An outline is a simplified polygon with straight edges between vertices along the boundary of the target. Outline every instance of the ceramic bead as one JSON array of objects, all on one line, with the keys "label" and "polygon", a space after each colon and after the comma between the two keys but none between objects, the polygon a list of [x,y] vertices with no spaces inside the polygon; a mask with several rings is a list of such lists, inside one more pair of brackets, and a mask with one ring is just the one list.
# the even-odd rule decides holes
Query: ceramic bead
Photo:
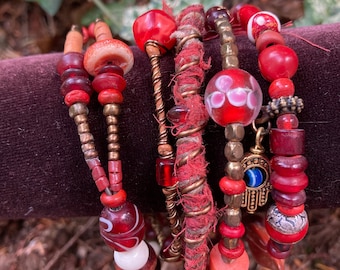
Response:
[{"label": "ceramic bead", "polygon": [[140,269],[147,263],[149,255],[149,249],[145,241],[141,241],[138,245],[134,247],[127,251],[121,252],[114,251],[114,258],[115,262],[121,269],[128,270],[138,270]]},{"label": "ceramic bead", "polygon": [[82,90],[72,90],[65,95],[64,100],[65,104],[69,107],[74,104],[80,102],[80,103],[89,104],[90,100],[90,95],[86,92]]}]

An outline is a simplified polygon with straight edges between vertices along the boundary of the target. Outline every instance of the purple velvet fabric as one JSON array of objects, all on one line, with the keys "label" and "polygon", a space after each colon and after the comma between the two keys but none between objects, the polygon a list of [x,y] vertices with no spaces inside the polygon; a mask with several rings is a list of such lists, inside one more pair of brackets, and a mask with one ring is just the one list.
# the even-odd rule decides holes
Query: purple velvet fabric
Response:
[{"label": "purple velvet fabric", "polygon": [[[62,53],[53,53],[0,61],[0,113],[1,117],[0,126],[0,219],[38,217],[57,217],[97,215],[101,210],[98,193],[83,158],[75,125],[68,115],[68,110],[59,93],[60,79],[54,68]],[[284,30],[283,33],[288,45],[296,51],[300,61],[299,69],[293,78],[298,96],[304,99],[305,108],[299,116],[300,126],[306,130],[306,155],[309,161],[308,173],[310,181],[307,191],[307,208],[340,207],[340,165],[338,156],[340,138],[338,126],[340,119],[339,109],[340,61],[340,36],[338,32],[340,24],[325,25]],[[124,94],[125,98],[120,119],[120,139],[124,178],[124,186],[128,194],[128,198],[140,207],[142,211],[164,211],[163,195],[155,180],[155,159],[157,155],[157,123],[153,117],[154,109],[150,65],[147,56],[135,47],[132,47],[135,57],[134,67],[126,77],[128,84]],[[204,135],[209,165],[208,180],[218,204],[223,203],[223,197],[218,187],[219,178],[224,174],[223,169],[226,162],[223,153],[225,141],[223,129],[210,121],[207,126]],[[257,51],[245,36],[238,36],[237,41],[239,51],[240,67],[254,75],[258,80],[263,90],[266,102],[270,101],[267,92],[269,83],[262,78],[257,67]],[[103,164],[106,164],[106,144],[105,123],[101,113],[101,107],[94,98],[91,102],[89,120]],[[165,91],[166,110],[173,106],[169,84],[174,71],[173,52],[162,57],[161,66]],[[206,58],[211,57],[212,68],[206,73],[206,83],[221,67],[218,39],[205,42]],[[288,33],[297,34],[332,51],[326,52],[310,45]],[[245,150],[253,143],[254,136],[247,127]]]}]

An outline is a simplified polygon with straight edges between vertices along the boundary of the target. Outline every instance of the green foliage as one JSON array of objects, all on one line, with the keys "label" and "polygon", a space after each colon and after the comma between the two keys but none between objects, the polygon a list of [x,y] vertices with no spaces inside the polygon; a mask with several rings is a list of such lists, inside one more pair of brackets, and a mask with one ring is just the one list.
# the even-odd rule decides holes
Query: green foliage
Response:
[{"label": "green foliage", "polygon": [[[90,11],[84,16],[82,20],[82,24],[88,25],[92,22],[97,18],[101,18],[105,20],[110,26],[113,33],[118,35],[122,38],[129,42],[134,43],[132,28],[133,23],[137,17],[141,15],[147,11],[153,9],[162,9],[162,1],[158,0],[150,0],[149,4],[141,5],[135,5],[135,1],[131,0],[119,1],[105,5],[104,6],[100,0],[91,0],[96,4],[96,8]],[[207,0],[168,0],[167,3],[172,8],[175,15],[179,13],[183,9],[189,5],[194,4],[200,3],[204,5],[205,9],[215,6],[222,3],[216,3],[219,1]]]},{"label": "green foliage", "polygon": [[45,12],[51,16],[54,16],[58,11],[62,3],[62,0],[25,0],[28,2],[35,2],[40,5],[40,6]]},{"label": "green foliage", "polygon": [[304,0],[304,17],[294,23],[295,26],[316,25],[329,23],[340,22],[340,0]]}]

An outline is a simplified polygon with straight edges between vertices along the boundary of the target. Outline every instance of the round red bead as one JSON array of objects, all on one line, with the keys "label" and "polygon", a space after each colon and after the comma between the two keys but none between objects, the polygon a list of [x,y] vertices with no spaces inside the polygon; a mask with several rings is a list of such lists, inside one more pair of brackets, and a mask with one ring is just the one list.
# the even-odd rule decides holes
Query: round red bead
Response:
[{"label": "round red bead", "polygon": [[79,103],[77,102],[88,104],[90,101],[90,95],[84,91],[82,90],[72,90],[65,95],[64,100],[65,104],[69,107],[75,103]]},{"label": "round red bead", "polygon": [[257,116],[260,110],[262,103],[262,91],[256,79],[247,72],[241,69],[233,68],[226,69],[219,72],[210,80],[206,88],[205,95],[205,105],[210,116],[216,123],[224,127],[232,123],[240,123],[245,126],[251,123]]},{"label": "round red bead", "polygon": [[286,216],[295,216],[303,212],[305,207],[304,204],[299,205],[294,207],[288,207],[284,205],[282,205],[278,203],[276,203],[276,205],[279,211]]},{"label": "round red bead", "polygon": [[226,223],[222,221],[219,226],[219,231],[222,236],[222,237],[233,238],[240,238],[244,235],[245,231],[245,228],[242,222],[240,225],[236,227],[232,227],[227,225]]},{"label": "round red bead", "polygon": [[290,130],[273,128],[270,134],[270,147],[273,154],[281,156],[290,156],[301,155],[304,153],[305,145],[305,133],[303,129],[288,129]]},{"label": "round red bead", "polygon": [[102,204],[107,207],[112,208],[116,208],[122,206],[126,201],[127,195],[125,191],[125,190],[122,189],[118,191],[118,192],[111,195],[109,195],[104,192],[101,194],[100,199]]},{"label": "round red bead", "polygon": [[98,100],[101,105],[116,103],[117,104],[121,104],[123,101],[123,96],[121,92],[115,89],[107,89],[101,91],[98,96]]},{"label": "round red bead", "polygon": [[302,155],[298,155],[294,156],[274,156],[271,160],[271,168],[278,174],[284,176],[293,176],[298,174],[306,170],[308,163],[307,159]]},{"label": "round red bead", "polygon": [[249,20],[247,26],[247,34],[250,41],[255,42],[262,32],[269,30],[277,32],[281,32],[281,25],[279,20],[276,15],[270,12],[265,11],[261,11],[253,15]]},{"label": "round red bead", "polygon": [[277,190],[272,190],[271,193],[271,195],[274,201],[279,204],[282,205],[289,207],[293,207],[301,205],[305,203],[306,199],[306,194],[304,190],[302,190],[296,193],[284,193]]},{"label": "round red bead", "polygon": [[165,48],[169,50],[175,45],[176,41],[175,37],[171,37],[171,35],[177,28],[175,20],[163,10],[150,10],[137,18],[133,25],[133,31],[135,40],[138,47],[144,52],[145,44],[149,41],[155,41],[161,45],[160,49],[163,54],[167,50],[163,49]]},{"label": "round red bead", "polygon": [[264,50],[266,48],[273,45],[279,45],[277,44],[285,45],[285,42],[283,36],[279,33],[275,31],[270,30],[266,30],[259,35],[256,41],[256,49],[260,52]]},{"label": "round red bead", "polygon": [[90,96],[93,92],[93,89],[92,89],[90,80],[88,78],[80,77],[69,77],[63,82],[60,89],[61,93],[62,96],[66,96],[65,95],[73,90],[81,90],[89,94]]},{"label": "round red bead", "polygon": [[294,50],[286,46],[282,45],[273,45],[263,50],[259,55],[258,62],[261,74],[265,79],[269,81],[273,81],[280,78],[290,78],[296,73],[298,66],[298,58]]},{"label": "round red bead", "polygon": [[84,57],[82,53],[74,52],[70,52],[65,54],[64,54],[59,61],[57,65],[57,71],[59,75],[62,75],[64,71],[71,68],[76,69],[84,69],[83,62]]},{"label": "round red bead", "polygon": [[291,113],[287,113],[287,114],[280,115],[277,119],[276,123],[278,128],[281,129],[294,129],[298,128],[299,122],[299,121],[295,114]]},{"label": "round red bead", "polygon": [[299,192],[304,189],[308,186],[308,178],[306,174],[305,173],[301,173],[291,177],[283,176],[278,175],[276,172],[273,172],[270,177],[270,183],[272,184],[273,188],[278,190],[284,193],[295,193]]},{"label": "round red bead", "polygon": [[246,184],[244,180],[235,180],[231,179],[226,176],[223,176],[219,182],[219,186],[221,190],[224,194],[231,195],[242,194],[246,189]]},{"label": "round red bead", "polygon": [[244,30],[247,30],[247,27],[249,19],[255,14],[261,11],[259,8],[253,5],[250,5],[246,4],[242,6],[238,9],[237,16],[236,16],[238,23],[239,21],[241,25]]},{"label": "round red bead", "polygon": [[221,240],[218,244],[218,248],[221,254],[222,255],[227,258],[230,259],[236,259],[242,255],[244,251],[245,250],[243,241],[240,238],[238,241],[237,247],[232,249],[229,249],[224,246],[223,240]]},{"label": "round red bead", "polygon": [[106,207],[102,210],[101,215],[99,219],[99,223],[100,233],[103,238],[105,243],[112,249],[118,251],[126,251],[132,248],[137,246],[144,237],[145,229],[144,219],[141,213],[135,205],[129,202],[127,202],[117,209],[113,209]]},{"label": "round red bead", "polygon": [[126,80],[121,76],[117,74],[113,73],[101,73],[103,74],[98,74],[94,79],[92,83],[92,86],[96,92],[100,93],[102,90],[111,89],[115,89],[121,91],[125,90],[126,84]]},{"label": "round red bead", "polygon": [[269,95],[272,99],[276,99],[282,97],[289,96],[293,96],[295,91],[295,87],[293,81],[288,78],[278,78],[271,83],[268,90]]}]

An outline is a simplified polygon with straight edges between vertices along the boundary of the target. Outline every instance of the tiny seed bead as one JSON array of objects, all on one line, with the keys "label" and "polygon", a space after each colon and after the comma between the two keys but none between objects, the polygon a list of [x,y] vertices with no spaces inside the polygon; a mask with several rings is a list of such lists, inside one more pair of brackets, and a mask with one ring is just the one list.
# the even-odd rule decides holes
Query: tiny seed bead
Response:
[{"label": "tiny seed bead", "polygon": [[120,111],[120,106],[117,104],[106,104],[103,109],[103,112],[104,116],[115,116],[119,115]]},{"label": "tiny seed bead", "polygon": [[72,119],[73,118],[78,115],[85,115],[85,117],[88,113],[88,109],[86,105],[82,103],[76,103],[69,107],[69,115]]}]

